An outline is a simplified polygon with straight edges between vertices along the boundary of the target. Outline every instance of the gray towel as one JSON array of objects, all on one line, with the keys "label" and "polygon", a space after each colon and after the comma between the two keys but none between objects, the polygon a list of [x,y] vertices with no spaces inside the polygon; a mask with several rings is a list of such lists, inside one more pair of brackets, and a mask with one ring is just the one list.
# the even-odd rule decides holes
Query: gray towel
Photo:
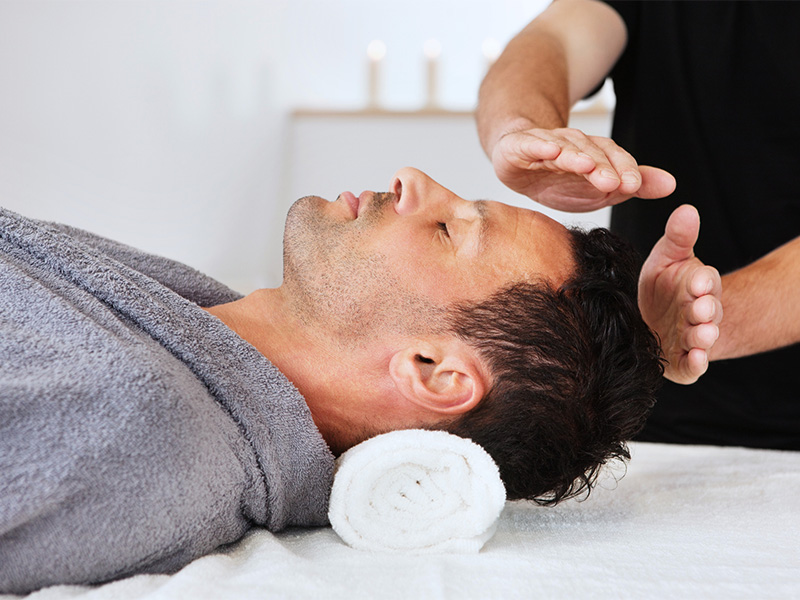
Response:
[{"label": "gray towel", "polygon": [[297,390],[267,359],[217,319],[199,308],[237,299],[241,296],[193,269],[72,228],[33,221],[0,208],[0,592],[22,593],[55,583],[96,583],[140,572],[174,572],[193,559],[240,538],[253,524],[275,531],[290,525],[324,525],[334,461]]}]

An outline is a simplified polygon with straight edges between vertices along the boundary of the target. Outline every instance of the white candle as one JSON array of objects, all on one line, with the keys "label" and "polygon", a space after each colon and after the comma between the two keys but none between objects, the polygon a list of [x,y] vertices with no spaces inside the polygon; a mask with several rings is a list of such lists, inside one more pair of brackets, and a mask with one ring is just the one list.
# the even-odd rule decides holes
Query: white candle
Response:
[{"label": "white candle", "polygon": [[438,105],[438,60],[441,53],[441,45],[438,40],[431,39],[426,41],[423,48],[426,59],[426,69],[427,91],[426,108],[436,108]]},{"label": "white candle", "polygon": [[372,40],[367,47],[368,65],[368,108],[378,108],[380,104],[380,65],[386,53],[386,45],[380,40]]}]

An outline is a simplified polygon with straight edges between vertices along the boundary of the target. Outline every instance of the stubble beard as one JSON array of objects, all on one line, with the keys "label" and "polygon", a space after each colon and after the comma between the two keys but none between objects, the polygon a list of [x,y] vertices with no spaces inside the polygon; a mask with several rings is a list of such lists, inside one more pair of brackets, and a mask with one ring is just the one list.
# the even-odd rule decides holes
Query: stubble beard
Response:
[{"label": "stubble beard", "polygon": [[287,217],[284,241],[284,285],[291,293],[297,313],[304,321],[333,331],[334,337],[344,342],[342,349],[380,331],[409,332],[437,329],[445,310],[434,306],[414,290],[410,290],[389,273],[389,257],[378,251],[365,252],[372,227],[380,220],[382,207],[394,197],[390,194],[381,194],[369,207],[369,211],[359,217],[359,223],[331,221],[318,209],[320,198],[304,197],[293,204]]}]

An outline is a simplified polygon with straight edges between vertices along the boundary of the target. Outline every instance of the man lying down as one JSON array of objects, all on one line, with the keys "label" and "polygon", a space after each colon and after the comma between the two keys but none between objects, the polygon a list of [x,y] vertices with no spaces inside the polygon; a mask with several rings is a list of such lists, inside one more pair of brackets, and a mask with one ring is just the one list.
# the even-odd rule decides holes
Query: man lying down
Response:
[{"label": "man lying down", "polygon": [[[588,489],[600,464],[627,454],[624,442],[642,426],[663,372],[658,342],[640,316],[636,301],[637,271],[632,253],[605,230],[571,231],[541,214],[489,201],[465,201],[415,169],[398,171],[388,193],[341,194],[334,203],[308,196],[295,202],[286,220],[284,281],[279,288],[259,290],[244,297],[188,267],[70,227],[34,221],[4,210],[0,217],[0,592],[23,593],[48,585],[97,583],[137,573],[170,573],[223,544],[234,542],[254,525],[277,531],[286,526],[324,526],[335,455],[376,434],[403,428],[444,429],[479,442],[498,463],[509,497],[554,502]],[[695,325],[670,321],[675,306],[693,302],[679,286],[661,295],[662,325],[688,332]],[[702,271],[700,263],[689,256],[683,266]]]}]

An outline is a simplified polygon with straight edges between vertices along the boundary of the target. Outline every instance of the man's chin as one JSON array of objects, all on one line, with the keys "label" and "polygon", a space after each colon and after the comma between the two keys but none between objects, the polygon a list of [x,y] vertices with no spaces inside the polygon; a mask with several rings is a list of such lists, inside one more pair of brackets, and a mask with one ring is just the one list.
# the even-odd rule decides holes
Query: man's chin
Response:
[{"label": "man's chin", "polygon": [[283,240],[283,280],[285,284],[293,281],[302,287],[310,284],[316,277],[320,269],[326,270],[337,238],[332,231],[334,225],[325,215],[322,209],[329,203],[319,196],[304,196],[293,203],[287,214]]},{"label": "man's chin", "polygon": [[318,208],[321,203],[327,202],[318,196],[304,196],[295,201],[290,207],[286,217],[284,232],[284,253],[288,245],[294,245],[294,241],[304,238],[319,229],[320,221],[320,212]]},{"label": "man's chin", "polygon": [[286,228],[297,219],[304,219],[306,214],[310,213],[316,208],[327,201],[317,196],[310,195],[308,196],[304,196],[296,200],[289,208],[286,219]]}]

